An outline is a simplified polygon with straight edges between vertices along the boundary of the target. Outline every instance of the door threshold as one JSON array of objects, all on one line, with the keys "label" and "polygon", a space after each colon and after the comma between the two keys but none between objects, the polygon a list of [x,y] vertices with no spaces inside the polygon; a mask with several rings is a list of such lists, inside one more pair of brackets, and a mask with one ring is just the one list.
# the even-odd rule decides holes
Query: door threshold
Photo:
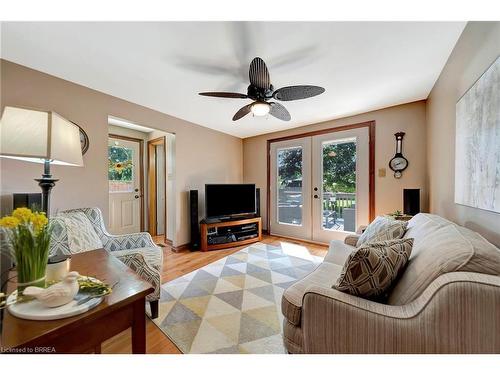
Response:
[{"label": "door threshold", "polygon": [[270,235],[273,236],[282,238],[290,240],[299,241],[316,245],[329,246],[329,243],[314,241],[312,240],[299,238],[282,235],[278,234],[274,234],[270,232]]}]

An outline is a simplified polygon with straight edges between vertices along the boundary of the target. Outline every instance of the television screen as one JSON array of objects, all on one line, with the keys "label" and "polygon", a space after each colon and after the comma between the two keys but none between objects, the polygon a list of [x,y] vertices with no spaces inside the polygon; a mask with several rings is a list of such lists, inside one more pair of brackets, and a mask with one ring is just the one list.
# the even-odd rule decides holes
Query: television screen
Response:
[{"label": "television screen", "polygon": [[256,213],[256,193],[255,184],[207,184],[205,187],[205,193],[206,217],[217,217]]}]

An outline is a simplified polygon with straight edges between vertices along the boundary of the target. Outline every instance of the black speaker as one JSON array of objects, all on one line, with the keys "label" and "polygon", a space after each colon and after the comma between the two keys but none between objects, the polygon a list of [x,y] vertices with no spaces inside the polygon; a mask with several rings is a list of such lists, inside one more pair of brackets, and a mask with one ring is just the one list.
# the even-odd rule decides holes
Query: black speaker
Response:
[{"label": "black speaker", "polygon": [[256,216],[259,217],[261,216],[260,209],[260,188],[256,188]]},{"label": "black speaker", "polygon": [[40,211],[42,207],[42,197],[41,193],[13,193],[13,209],[22,207],[26,207],[31,209],[35,211]]},{"label": "black speaker", "polygon": [[420,211],[420,189],[403,189],[403,213],[409,215],[417,215]]},{"label": "black speaker", "polygon": [[190,247],[191,250],[198,250],[200,247],[200,235],[198,209],[198,190],[189,190],[190,222],[190,234],[191,238]]}]

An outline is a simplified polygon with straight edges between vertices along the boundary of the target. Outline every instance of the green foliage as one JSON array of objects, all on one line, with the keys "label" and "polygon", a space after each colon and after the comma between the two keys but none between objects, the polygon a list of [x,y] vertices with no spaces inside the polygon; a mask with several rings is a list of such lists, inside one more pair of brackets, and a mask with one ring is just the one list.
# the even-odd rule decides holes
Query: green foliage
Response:
[{"label": "green foliage", "polygon": [[114,146],[108,146],[108,180],[113,181],[132,181],[133,176],[133,172],[132,155],[133,150],[129,148]]},{"label": "green foliage", "polygon": [[[323,148],[323,182],[325,191],[353,193],[356,188],[356,146],[355,142],[347,142],[336,144],[326,144]],[[302,150],[299,148],[292,148],[278,151],[278,164],[279,184],[285,187],[301,186]]]},{"label": "green foliage", "polygon": [[280,186],[285,187],[301,187],[302,169],[302,148],[291,148],[291,149],[278,150],[278,174],[279,182]]},{"label": "green foliage", "polygon": [[347,143],[332,144],[328,144],[323,147],[323,182],[325,191],[336,192],[342,192],[351,193],[355,192],[356,184],[356,146],[355,142],[345,142]]}]

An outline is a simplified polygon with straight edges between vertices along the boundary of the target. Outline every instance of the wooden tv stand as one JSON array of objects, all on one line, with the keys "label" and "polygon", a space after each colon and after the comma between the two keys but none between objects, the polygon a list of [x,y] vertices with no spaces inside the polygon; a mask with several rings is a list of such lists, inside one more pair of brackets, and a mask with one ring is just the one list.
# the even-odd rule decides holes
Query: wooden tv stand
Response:
[{"label": "wooden tv stand", "polygon": [[201,251],[205,252],[206,251],[215,250],[239,246],[257,242],[262,240],[262,226],[261,217],[256,217],[252,218],[249,218],[208,223],[204,221],[201,222]]}]

